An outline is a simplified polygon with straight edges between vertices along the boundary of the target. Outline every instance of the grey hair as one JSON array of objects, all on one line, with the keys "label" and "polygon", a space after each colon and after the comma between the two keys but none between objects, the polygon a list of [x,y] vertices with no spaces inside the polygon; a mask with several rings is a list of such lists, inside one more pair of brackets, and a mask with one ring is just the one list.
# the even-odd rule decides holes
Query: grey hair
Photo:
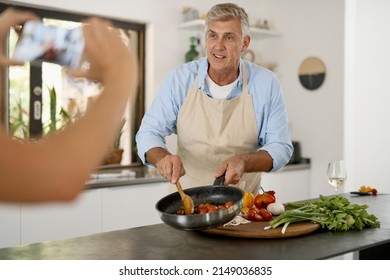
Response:
[{"label": "grey hair", "polygon": [[232,3],[224,3],[222,4],[218,4],[212,7],[208,12],[206,16],[206,29],[210,21],[226,21],[232,19],[236,19],[240,20],[242,32],[244,37],[249,34],[250,25],[249,24],[248,16],[245,10],[237,5]]}]

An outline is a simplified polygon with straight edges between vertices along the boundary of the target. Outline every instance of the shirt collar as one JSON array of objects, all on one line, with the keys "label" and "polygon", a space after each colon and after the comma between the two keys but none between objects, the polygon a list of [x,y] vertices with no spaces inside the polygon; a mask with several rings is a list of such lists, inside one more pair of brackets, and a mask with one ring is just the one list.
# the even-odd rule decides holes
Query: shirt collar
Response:
[{"label": "shirt collar", "polygon": [[[198,71],[198,86],[200,90],[205,91],[207,87],[206,78],[208,67],[209,64],[207,58],[201,58],[200,61]],[[244,64],[244,63],[241,58],[240,60],[239,69],[239,76],[238,80],[237,87],[241,88],[243,83],[242,78],[242,67]]]}]

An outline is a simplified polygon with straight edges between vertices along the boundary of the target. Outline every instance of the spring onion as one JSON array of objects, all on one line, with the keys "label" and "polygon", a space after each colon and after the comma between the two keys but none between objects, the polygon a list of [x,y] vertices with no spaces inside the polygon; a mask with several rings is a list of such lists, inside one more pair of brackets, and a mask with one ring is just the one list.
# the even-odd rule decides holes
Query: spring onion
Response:
[{"label": "spring onion", "polygon": [[371,227],[376,228],[380,227],[380,222],[376,216],[371,214],[368,214],[366,210],[369,206],[365,205],[351,204],[348,199],[340,196],[336,196],[328,197],[321,195],[319,201],[295,203],[288,203],[287,206],[288,210],[284,212],[270,222],[268,227],[264,229],[269,229],[284,225],[283,230],[284,233],[289,224],[298,222],[309,221],[320,224],[322,228],[334,231],[346,231],[355,229],[360,230]]}]

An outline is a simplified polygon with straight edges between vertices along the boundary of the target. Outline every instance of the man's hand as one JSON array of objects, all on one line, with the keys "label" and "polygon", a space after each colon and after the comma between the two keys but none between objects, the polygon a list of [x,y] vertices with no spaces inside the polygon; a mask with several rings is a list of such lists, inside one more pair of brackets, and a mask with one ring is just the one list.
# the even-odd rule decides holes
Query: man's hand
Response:
[{"label": "man's hand", "polygon": [[170,154],[167,150],[160,147],[156,147],[150,149],[146,154],[146,161],[156,167],[160,175],[167,179],[167,180],[173,184],[175,184],[181,176],[185,175],[185,170],[183,166],[181,158],[179,156]]},{"label": "man's hand", "polygon": [[242,154],[233,156],[227,159],[221,163],[214,175],[216,179],[224,174],[225,174],[225,178],[224,185],[233,184],[237,184],[240,180],[245,172],[268,172],[272,170],[273,162],[272,158],[267,151],[261,150],[254,153]]},{"label": "man's hand", "polygon": [[158,171],[160,175],[164,177],[170,182],[174,185],[178,180],[179,178],[185,174],[185,171],[181,160],[179,156],[175,155],[167,155],[164,157],[159,161],[158,162],[156,166]]},{"label": "man's hand", "polygon": [[[19,11],[12,8],[8,8],[1,14],[0,19],[0,65],[4,66],[11,65],[22,65],[25,63],[20,61],[16,61],[7,57],[5,53],[4,44],[7,38],[9,29],[18,25],[24,24],[28,20],[38,19],[38,16],[31,12]],[[17,30],[14,31],[19,31],[19,29]]]},{"label": "man's hand", "polygon": [[236,184],[239,182],[245,171],[245,162],[242,157],[238,156],[234,156],[222,162],[218,168],[215,174],[214,173],[215,178],[219,177],[225,174],[225,178],[224,183],[226,185],[232,184]]}]

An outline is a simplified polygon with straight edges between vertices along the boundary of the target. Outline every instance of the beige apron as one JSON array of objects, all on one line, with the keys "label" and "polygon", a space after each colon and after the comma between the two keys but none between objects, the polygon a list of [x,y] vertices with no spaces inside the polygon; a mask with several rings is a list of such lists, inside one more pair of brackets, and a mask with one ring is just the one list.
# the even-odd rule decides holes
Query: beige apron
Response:
[{"label": "beige apron", "polygon": [[[179,112],[177,122],[177,133],[178,149],[177,153],[181,158],[187,174],[179,179],[184,189],[197,186],[212,185],[214,181],[214,174],[221,162],[234,155],[245,153],[256,152],[258,148],[258,132],[252,98],[248,93],[246,71],[244,64],[242,68],[243,82],[243,93],[240,95],[230,100],[218,100],[210,97],[198,89],[198,77],[195,79],[194,86],[190,88],[188,93]],[[260,172],[254,173],[245,173],[238,184],[236,185],[245,191],[252,192],[255,196],[258,192],[261,176]]]}]

